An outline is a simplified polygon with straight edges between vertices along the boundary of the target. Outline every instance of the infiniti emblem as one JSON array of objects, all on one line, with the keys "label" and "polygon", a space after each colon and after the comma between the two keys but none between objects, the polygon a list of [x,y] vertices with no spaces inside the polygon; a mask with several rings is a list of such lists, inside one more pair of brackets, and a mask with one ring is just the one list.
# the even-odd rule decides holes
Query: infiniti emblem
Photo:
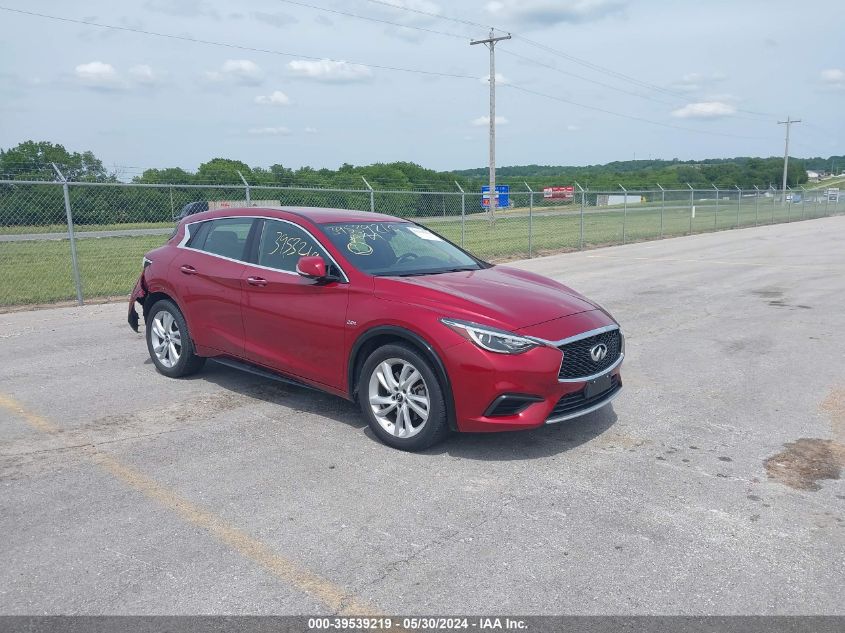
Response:
[{"label": "infiniti emblem", "polygon": [[606,357],[608,350],[606,344],[600,343],[590,348],[590,356],[594,362],[598,362],[602,360]]}]

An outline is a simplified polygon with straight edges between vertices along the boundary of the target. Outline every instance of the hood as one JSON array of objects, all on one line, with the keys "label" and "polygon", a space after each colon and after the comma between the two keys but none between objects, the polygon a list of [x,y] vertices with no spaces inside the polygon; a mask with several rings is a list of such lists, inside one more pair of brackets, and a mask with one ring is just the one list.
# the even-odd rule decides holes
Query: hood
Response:
[{"label": "hood", "polygon": [[385,299],[423,306],[438,310],[445,316],[464,319],[514,330],[578,313],[597,309],[596,305],[565,285],[533,273],[504,266],[494,266],[486,269],[406,277],[375,277],[375,295]]}]

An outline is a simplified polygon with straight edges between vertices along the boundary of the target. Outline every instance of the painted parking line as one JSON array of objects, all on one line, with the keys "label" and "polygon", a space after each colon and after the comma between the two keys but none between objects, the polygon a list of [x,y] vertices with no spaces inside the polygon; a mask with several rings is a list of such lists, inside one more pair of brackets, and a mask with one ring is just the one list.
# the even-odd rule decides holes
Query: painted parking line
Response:
[{"label": "painted parking line", "polygon": [[[189,523],[203,529],[219,541],[261,567],[289,585],[315,598],[324,604],[334,613],[341,615],[380,615],[372,606],[360,600],[342,587],[306,569],[297,563],[274,552],[270,547],[219,517],[108,454],[98,451],[92,446],[88,458],[104,472],[151,500],[167,508]],[[61,429],[47,419],[29,410],[9,395],[0,394],[0,406],[21,418],[37,431],[51,435],[59,434]]]}]

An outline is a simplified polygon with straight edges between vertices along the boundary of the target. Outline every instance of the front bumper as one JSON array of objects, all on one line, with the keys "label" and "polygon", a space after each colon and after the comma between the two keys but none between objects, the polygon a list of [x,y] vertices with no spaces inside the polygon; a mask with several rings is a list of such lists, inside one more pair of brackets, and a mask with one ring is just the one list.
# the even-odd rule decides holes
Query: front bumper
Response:
[{"label": "front bumper", "polygon": [[[558,377],[563,352],[554,347],[538,347],[522,354],[512,355],[488,353],[468,341],[447,349],[445,361],[454,396],[457,427],[461,432],[493,432],[531,429],[581,416],[604,407],[617,397],[622,388],[621,369],[624,353],[611,367],[587,380],[561,381]],[[520,397],[525,397],[525,406],[515,413],[508,415],[495,415],[495,404],[504,394],[512,402]],[[585,391],[587,383],[610,375],[610,386],[598,393],[587,395]]]}]

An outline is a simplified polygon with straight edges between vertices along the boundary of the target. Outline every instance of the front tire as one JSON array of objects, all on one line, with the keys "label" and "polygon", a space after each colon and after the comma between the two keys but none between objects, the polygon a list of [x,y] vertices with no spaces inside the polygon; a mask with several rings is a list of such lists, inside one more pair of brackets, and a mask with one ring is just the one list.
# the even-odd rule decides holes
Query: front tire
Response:
[{"label": "front tire", "polygon": [[365,361],[360,373],[357,393],[361,409],[375,435],[383,442],[392,447],[408,451],[423,450],[443,439],[448,433],[445,401],[442,388],[429,362],[416,350],[402,344],[389,344],[375,350]]},{"label": "front tire", "polygon": [[187,376],[200,370],[205,362],[205,358],[197,356],[184,317],[178,307],[170,300],[162,299],[153,304],[146,317],[146,340],[151,359],[160,373],[171,378]]}]

